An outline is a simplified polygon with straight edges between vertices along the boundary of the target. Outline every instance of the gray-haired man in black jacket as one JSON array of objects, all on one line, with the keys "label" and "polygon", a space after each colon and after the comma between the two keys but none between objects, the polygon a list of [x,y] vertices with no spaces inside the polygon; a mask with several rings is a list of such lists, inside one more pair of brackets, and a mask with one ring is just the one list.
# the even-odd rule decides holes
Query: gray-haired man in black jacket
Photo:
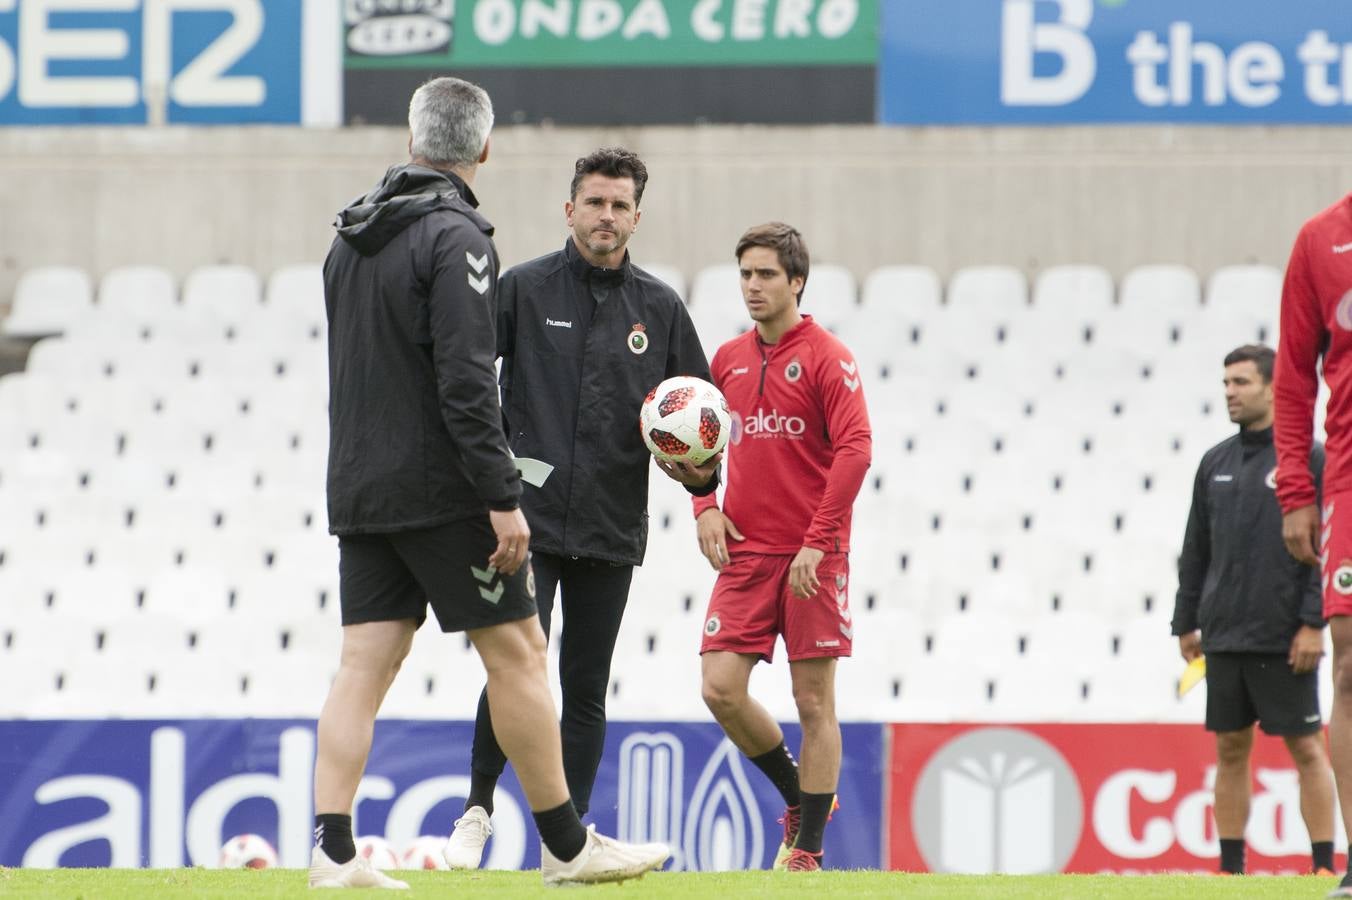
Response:
[{"label": "gray-haired man in black jacket", "polygon": [[391,168],[377,187],[342,211],[323,273],[329,326],[330,438],[328,481],[330,528],[339,538],[343,643],[340,667],[319,719],[315,783],[316,840],[310,872],[311,887],[408,888],[355,854],[351,809],[372,742],[374,718],[430,605],[443,631],[465,631],[485,663],[499,741],[515,765],[542,839],[542,870],[546,883],[614,881],[637,876],[664,863],[670,852],[663,844],[626,845],[583,828],[568,793],[528,558],[530,531],[520,507],[520,480],[503,432],[494,371],[496,251],[470,185],[488,153],[493,108],[484,90],[460,79],[437,78],[419,87],[409,104],[411,162]]},{"label": "gray-haired man in black jacket", "polygon": [[[1225,356],[1224,382],[1230,419],[1241,427],[1239,433],[1207,451],[1198,469],[1179,568],[1180,580],[1172,626],[1185,661],[1207,654],[1207,729],[1216,733],[1218,758],[1214,810],[1221,851],[1220,871],[1238,874],[1244,872],[1244,833],[1249,815],[1251,784],[1250,761],[1256,720],[1267,734],[1282,736],[1299,771],[1302,816],[1312,841],[1312,871],[1332,873],[1334,798],[1332,773],[1323,742],[1317,680],[1325,626],[1318,572],[1289,556],[1282,541],[1281,512],[1275,496],[1276,456],[1273,443],[1273,350],[1261,345],[1244,345]],[[1309,464],[1317,479],[1322,476],[1324,451],[1316,442]]]}]

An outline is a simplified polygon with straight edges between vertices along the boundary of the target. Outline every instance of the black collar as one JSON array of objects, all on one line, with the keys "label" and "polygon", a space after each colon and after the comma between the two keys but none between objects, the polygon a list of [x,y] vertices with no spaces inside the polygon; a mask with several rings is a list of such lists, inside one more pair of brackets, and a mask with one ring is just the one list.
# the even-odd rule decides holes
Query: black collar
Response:
[{"label": "black collar", "polygon": [[1240,434],[1241,444],[1248,446],[1258,446],[1271,445],[1273,442],[1273,427],[1271,426],[1260,430],[1241,429]]},{"label": "black collar", "polygon": [[466,201],[472,207],[477,209],[479,205],[479,201],[468,184],[459,176],[452,172],[443,170],[439,170],[444,177],[450,180],[458,192]]},{"label": "black collar", "polygon": [[628,251],[626,251],[620,266],[616,268],[607,268],[594,266],[582,257],[575,244],[573,238],[569,237],[566,241],[563,253],[568,266],[575,276],[584,281],[591,281],[607,284],[618,284],[628,280],[633,276]]}]

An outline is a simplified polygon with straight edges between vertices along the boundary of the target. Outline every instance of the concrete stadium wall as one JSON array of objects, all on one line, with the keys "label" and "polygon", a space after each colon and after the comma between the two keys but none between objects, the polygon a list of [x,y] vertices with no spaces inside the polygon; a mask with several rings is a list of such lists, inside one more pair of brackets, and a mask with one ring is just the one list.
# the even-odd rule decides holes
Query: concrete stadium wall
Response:
[{"label": "concrete stadium wall", "polygon": [[[734,240],[747,225],[776,217],[803,229],[816,261],[842,263],[860,276],[885,263],[925,263],[946,275],[962,265],[1007,262],[1029,271],[1068,261],[1102,263],[1116,275],[1146,262],[1182,262],[1206,274],[1219,265],[1251,261],[1283,266],[1295,230],[1304,219],[1352,189],[1352,128],[1074,127],[1041,129],[721,126],[608,129],[507,126],[495,132],[493,156],[476,185],[507,265],[554,249],[566,234],[561,214],[573,158],[598,145],[620,143],[641,152],[653,173],[633,249],[636,260],[675,263],[689,276],[702,265],[729,260]],[[0,129],[0,305],[8,300],[20,272],[35,265],[78,264],[98,276],[117,265],[144,262],[166,265],[181,276],[198,264],[238,261],[266,273],[283,264],[323,259],[335,210],[376,181],[387,165],[405,158],[406,133],[399,129]]]}]

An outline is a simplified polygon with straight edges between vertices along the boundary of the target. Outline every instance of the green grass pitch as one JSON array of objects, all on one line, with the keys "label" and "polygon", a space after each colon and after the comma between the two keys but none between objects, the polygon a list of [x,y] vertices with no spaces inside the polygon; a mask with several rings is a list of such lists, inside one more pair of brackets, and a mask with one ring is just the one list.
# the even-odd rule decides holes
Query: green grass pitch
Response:
[{"label": "green grass pitch", "polygon": [[[583,889],[599,896],[639,898],[754,897],[1023,898],[1047,900],[1058,898],[1159,898],[1202,898],[1320,898],[1338,882],[1330,877],[1261,877],[1064,875],[1034,876],[968,876],[837,870],[810,874],[792,874],[761,871],[718,873],[657,873],[619,885],[601,885]],[[316,896],[306,888],[306,874],[299,870],[130,870],[84,869],[34,870],[0,868],[0,897],[131,900],[135,898],[299,898]],[[510,898],[559,897],[558,890],[543,887],[538,872],[485,872],[463,873],[417,871],[396,873],[412,886],[407,896],[459,898],[472,897]],[[361,892],[384,897],[384,892]]]}]

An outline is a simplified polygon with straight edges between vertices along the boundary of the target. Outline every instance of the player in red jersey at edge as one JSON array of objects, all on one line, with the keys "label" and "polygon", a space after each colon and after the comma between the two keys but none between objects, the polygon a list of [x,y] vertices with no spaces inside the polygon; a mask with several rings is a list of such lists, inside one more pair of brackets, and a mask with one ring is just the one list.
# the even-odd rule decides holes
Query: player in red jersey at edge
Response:
[{"label": "player in red jersey at edge", "polygon": [[[736,245],[743,298],[756,328],[722,345],[710,368],[734,415],[724,509],[713,496],[694,500],[701,551],[719,574],[707,611],[702,648],[703,699],[730,739],[770,778],[785,798],[784,839],[774,867],[797,871],[820,869],[823,831],[833,808],[841,757],[841,735],[835,711],[835,660],[851,655],[853,627],[848,602],[848,554],[852,507],[871,460],[871,433],[859,371],[852,354],[835,336],[798,311],[810,263],[800,232],[779,222],[749,228]],[[765,708],[748,694],[749,676],[758,660],[771,661],[777,636],[784,638],[803,737],[800,769],[785,746],[783,732]]]},{"label": "player in red jersey at edge", "polygon": [[[1334,769],[1345,828],[1352,825],[1352,198],[1351,194],[1309,220],[1299,232],[1288,264],[1281,302],[1280,345],[1276,362],[1274,435],[1278,454],[1277,495],[1283,511],[1283,537],[1292,556],[1311,565],[1322,565],[1323,610],[1332,634],[1334,695],[1329,725],[1330,758]],[[1326,421],[1326,458],[1323,486],[1322,530],[1320,503],[1308,465],[1321,356],[1323,375],[1330,389]],[[1352,897],[1352,866],[1329,897]]]}]

